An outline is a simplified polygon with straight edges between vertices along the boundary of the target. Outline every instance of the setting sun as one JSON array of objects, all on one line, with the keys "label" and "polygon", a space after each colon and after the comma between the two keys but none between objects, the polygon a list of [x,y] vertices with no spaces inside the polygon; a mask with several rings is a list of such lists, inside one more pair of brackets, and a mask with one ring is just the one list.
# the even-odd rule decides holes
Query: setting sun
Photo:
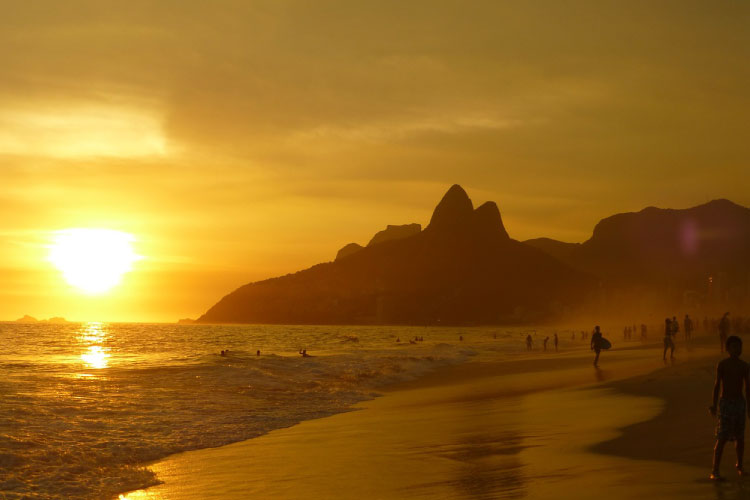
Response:
[{"label": "setting sun", "polygon": [[132,264],[140,258],[133,250],[131,243],[135,239],[133,235],[123,232],[106,229],[91,229],[76,228],[57,231],[54,236],[54,242],[51,247],[49,259],[61,272],[68,283],[86,293],[95,294],[106,292],[119,283],[123,275],[132,269]]}]

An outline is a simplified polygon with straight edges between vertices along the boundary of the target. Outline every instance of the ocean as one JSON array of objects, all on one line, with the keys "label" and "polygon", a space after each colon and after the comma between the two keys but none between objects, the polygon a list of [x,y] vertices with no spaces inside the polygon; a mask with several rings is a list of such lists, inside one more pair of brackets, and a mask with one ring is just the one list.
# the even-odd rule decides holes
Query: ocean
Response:
[{"label": "ocean", "polygon": [[[373,397],[390,384],[412,379],[443,366],[478,358],[495,359],[516,355],[524,350],[523,337],[528,329],[491,328],[238,325],[234,326],[113,323],[20,324],[0,322],[0,396],[0,497],[5,499],[116,498],[119,493],[155,484],[158,480],[144,465],[151,461],[185,450],[219,446],[250,438],[303,421],[346,411],[355,403]],[[306,349],[311,357],[301,357],[299,350]],[[424,337],[424,342],[409,343],[416,337]]]}]

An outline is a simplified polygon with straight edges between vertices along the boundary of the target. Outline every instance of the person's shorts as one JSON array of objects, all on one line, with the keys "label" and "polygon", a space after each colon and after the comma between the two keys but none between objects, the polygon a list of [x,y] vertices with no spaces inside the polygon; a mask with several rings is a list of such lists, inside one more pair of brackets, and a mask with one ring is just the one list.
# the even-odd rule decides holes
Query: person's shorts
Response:
[{"label": "person's shorts", "polygon": [[731,441],[744,438],[745,423],[746,415],[746,402],[744,398],[734,399],[726,399],[722,398],[719,402],[718,421],[716,432],[716,438]]},{"label": "person's shorts", "polygon": [[664,340],[664,344],[665,348],[674,348],[674,343],[671,337],[665,337]]}]

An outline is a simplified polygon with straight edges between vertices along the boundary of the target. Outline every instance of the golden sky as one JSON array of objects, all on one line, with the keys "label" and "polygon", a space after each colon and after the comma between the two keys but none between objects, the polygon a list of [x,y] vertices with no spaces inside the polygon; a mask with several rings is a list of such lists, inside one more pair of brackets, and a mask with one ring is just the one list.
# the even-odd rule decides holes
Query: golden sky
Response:
[{"label": "golden sky", "polygon": [[[750,206],[750,127],[750,1],[609,1],[314,1],[61,1],[4,2],[0,22],[0,320],[27,314],[85,319],[172,321],[180,317],[197,317],[223,295],[246,282],[282,274],[332,259],[339,248],[352,240],[363,244],[387,224],[428,223],[431,211],[450,184],[461,183],[475,202],[497,200],[511,238],[547,237],[583,242],[601,217],[650,205],[681,208],[722,197]],[[141,257],[119,287],[92,298],[73,291],[47,259],[51,232],[76,227],[110,228],[135,235],[135,250]]]}]

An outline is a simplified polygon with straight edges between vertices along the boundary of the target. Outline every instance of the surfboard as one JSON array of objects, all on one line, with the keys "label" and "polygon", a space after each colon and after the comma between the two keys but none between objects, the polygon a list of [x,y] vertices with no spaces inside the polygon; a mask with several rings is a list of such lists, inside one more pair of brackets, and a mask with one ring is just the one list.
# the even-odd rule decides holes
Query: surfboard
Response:
[{"label": "surfboard", "polygon": [[612,346],[611,342],[605,338],[602,338],[600,342],[600,347],[605,350],[611,348]]}]

